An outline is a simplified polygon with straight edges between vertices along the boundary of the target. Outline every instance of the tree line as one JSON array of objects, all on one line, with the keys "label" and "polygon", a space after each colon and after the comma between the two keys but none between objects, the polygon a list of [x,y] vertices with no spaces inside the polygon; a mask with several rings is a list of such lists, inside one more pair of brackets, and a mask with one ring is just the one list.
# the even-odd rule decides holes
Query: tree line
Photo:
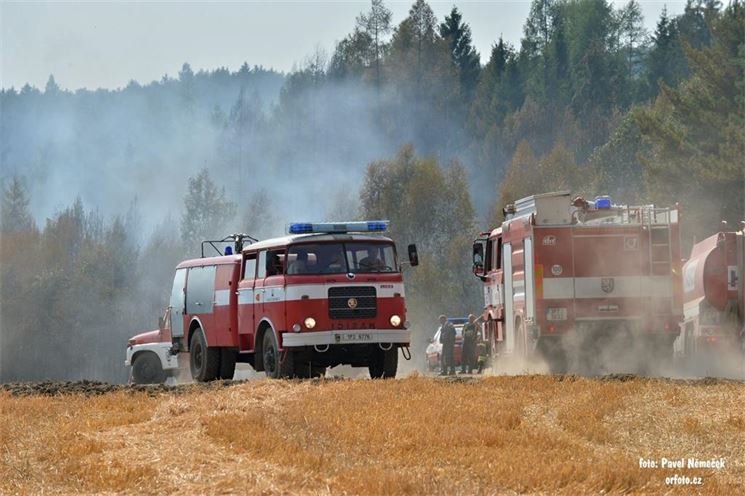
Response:
[{"label": "tree line", "polygon": [[[741,1],[690,0],[678,17],[663,11],[653,32],[646,32],[637,0],[615,9],[608,0],[534,0],[518,46],[497,38],[489,54],[476,53],[469,26],[457,7],[438,20],[425,0],[414,1],[407,17],[396,25],[382,0],[373,0],[330,54],[318,51],[288,74],[245,64],[240,70],[194,71],[185,63],[178,75],[145,85],[134,82],[119,90],[65,91],[51,77],[43,92],[31,87],[0,90],[0,172],[3,180],[2,227],[2,369],[8,378],[8,350],[12,350],[14,378],[95,376],[120,381],[123,368],[106,368],[120,362],[127,336],[153,326],[168,294],[173,268],[181,258],[198,254],[200,240],[242,231],[263,237],[280,234],[285,223],[300,219],[389,218],[401,254],[409,241],[420,245],[421,266],[406,273],[410,301],[420,339],[430,332],[432,314],[461,314],[480,309],[479,285],[469,272],[468,247],[477,231],[499,223],[503,204],[527,195],[566,188],[582,194],[611,194],[618,202],[683,203],[686,244],[718,230],[721,219],[733,224],[745,217],[745,8]],[[79,360],[77,345],[96,341],[92,359]],[[98,363],[86,372],[70,372],[69,363]]]}]

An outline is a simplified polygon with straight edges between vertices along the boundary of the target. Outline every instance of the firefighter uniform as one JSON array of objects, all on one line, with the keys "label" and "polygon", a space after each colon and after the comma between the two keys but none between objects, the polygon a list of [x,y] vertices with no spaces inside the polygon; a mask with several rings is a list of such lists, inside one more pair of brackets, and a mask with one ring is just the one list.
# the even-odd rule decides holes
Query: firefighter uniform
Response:
[{"label": "firefighter uniform", "polygon": [[478,333],[478,329],[475,323],[475,316],[469,314],[469,322],[464,325],[463,330],[463,340],[461,362],[461,373],[472,373],[472,371],[475,367],[476,357],[476,348]]},{"label": "firefighter uniform", "polygon": [[477,356],[478,354],[477,367],[478,367],[477,371],[480,375],[487,363],[488,357],[488,347],[487,342],[482,339],[480,334],[477,341]]},{"label": "firefighter uniform", "polygon": [[441,366],[441,375],[451,374],[450,375],[455,374],[454,350],[456,335],[456,331],[453,325],[449,322],[445,316],[441,316],[440,319],[441,324],[440,336],[439,340],[442,345]]}]

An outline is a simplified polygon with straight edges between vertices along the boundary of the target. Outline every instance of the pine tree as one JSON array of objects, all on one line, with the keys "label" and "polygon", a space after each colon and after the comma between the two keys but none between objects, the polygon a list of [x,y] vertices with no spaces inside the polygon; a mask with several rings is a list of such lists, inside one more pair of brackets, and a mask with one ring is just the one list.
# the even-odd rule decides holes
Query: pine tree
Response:
[{"label": "pine tree", "polygon": [[[380,60],[376,54],[376,47],[374,40],[368,32],[356,28],[353,33],[346,37],[337,44],[329,65],[328,73],[331,78],[338,79],[344,79],[352,77],[360,79],[373,63],[376,71],[376,84],[380,84]],[[377,50],[383,50],[379,46]]]},{"label": "pine tree", "polygon": [[707,209],[699,208],[687,217],[691,228],[700,235],[709,231],[708,227],[723,219],[736,226],[745,214],[745,115],[745,50],[742,45],[745,38],[745,8],[738,2],[733,2],[712,25],[712,45],[698,49],[689,46],[685,51],[692,73],[692,77],[675,88],[663,84],[661,93],[652,107],[637,110],[634,115],[649,148],[642,156],[645,172],[651,183],[651,189],[658,199],[666,202],[677,201],[681,198],[693,198],[708,205]]},{"label": "pine tree", "polygon": [[207,169],[202,169],[196,177],[189,178],[188,185],[188,192],[184,199],[184,210],[181,221],[181,236],[185,246],[193,253],[200,244],[202,240],[211,238],[222,237],[221,230],[227,221],[231,219],[235,212],[235,205],[225,198],[224,188],[219,190],[210,177]]},{"label": "pine tree", "polygon": [[424,0],[416,0],[409,12],[409,25],[415,46],[416,60],[416,75],[417,87],[420,84],[422,77],[428,53],[436,39],[436,19],[432,10],[428,3]]},{"label": "pine tree", "polygon": [[391,23],[392,13],[384,4],[382,0],[372,0],[370,11],[357,17],[357,28],[367,35],[371,42],[374,54],[373,58],[375,67],[375,82],[378,87],[381,83],[381,73],[380,66],[385,44],[383,38],[392,30]]},{"label": "pine tree", "polygon": [[461,86],[466,100],[470,101],[476,86],[481,68],[480,63],[479,54],[472,45],[471,32],[470,26],[462,21],[462,16],[457,7],[453,7],[449,16],[446,16],[444,22],[440,24],[439,31],[440,36],[448,42],[453,62],[458,68]]},{"label": "pine tree", "polygon": [[657,95],[660,81],[670,86],[676,86],[683,78],[687,76],[688,70],[680,43],[677,23],[667,15],[667,9],[663,8],[654,33],[652,37],[653,44],[647,61],[647,76],[650,96]]},{"label": "pine tree", "polygon": [[57,83],[53,75],[50,75],[45,86],[45,95],[53,96],[60,92],[60,88]]},{"label": "pine tree", "polygon": [[0,229],[4,234],[14,233],[18,233],[35,229],[35,225],[29,210],[29,201],[26,188],[22,179],[18,176],[14,175],[4,190],[2,200],[2,209],[0,213]]},{"label": "pine tree", "polygon": [[620,34],[623,40],[623,44],[627,53],[626,57],[629,74],[629,78],[634,78],[638,71],[639,56],[638,52],[639,46],[643,44],[648,34],[644,28],[642,10],[637,0],[630,0],[619,12]]}]

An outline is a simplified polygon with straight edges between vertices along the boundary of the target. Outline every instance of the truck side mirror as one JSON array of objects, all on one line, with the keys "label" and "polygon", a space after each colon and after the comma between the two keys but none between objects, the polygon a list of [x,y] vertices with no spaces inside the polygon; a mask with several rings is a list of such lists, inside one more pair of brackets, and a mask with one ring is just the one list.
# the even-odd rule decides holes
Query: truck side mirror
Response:
[{"label": "truck side mirror", "polygon": [[163,316],[159,316],[158,321],[158,326],[159,330],[163,330],[165,326],[165,320]]},{"label": "truck side mirror", "polygon": [[484,276],[484,242],[480,240],[473,243],[473,273],[477,276],[481,278]]},{"label": "truck side mirror", "polygon": [[419,265],[417,248],[415,244],[412,244],[408,245],[408,255],[411,266],[415,266]]}]

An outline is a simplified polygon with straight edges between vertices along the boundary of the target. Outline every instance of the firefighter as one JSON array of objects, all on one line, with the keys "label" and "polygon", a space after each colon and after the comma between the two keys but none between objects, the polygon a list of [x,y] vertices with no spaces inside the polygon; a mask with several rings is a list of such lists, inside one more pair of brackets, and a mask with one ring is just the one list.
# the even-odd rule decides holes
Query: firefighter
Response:
[{"label": "firefighter", "polygon": [[288,274],[302,274],[308,272],[308,253],[302,250],[297,252],[297,256],[296,260],[292,262],[289,266],[288,270]]},{"label": "firefighter", "polygon": [[478,332],[477,326],[475,322],[476,318],[473,314],[469,314],[468,321],[463,328],[463,340],[461,360],[461,373],[466,373],[471,374],[474,367],[475,369],[476,353],[476,348]]},{"label": "firefighter", "polygon": [[372,248],[368,248],[366,257],[360,260],[358,265],[361,270],[366,271],[380,271],[383,269],[384,265],[380,259],[377,256],[375,252],[376,250]]},{"label": "firefighter", "polygon": [[477,346],[476,344],[478,358],[477,359],[477,373],[480,374],[484,371],[483,370],[486,365],[488,358],[488,346],[486,341],[482,337],[481,333],[478,333],[477,342]]},{"label": "firefighter", "polygon": [[439,342],[442,344],[441,367],[441,375],[455,375],[454,350],[456,335],[456,331],[453,325],[448,320],[446,315],[440,315],[439,320],[441,325]]}]

